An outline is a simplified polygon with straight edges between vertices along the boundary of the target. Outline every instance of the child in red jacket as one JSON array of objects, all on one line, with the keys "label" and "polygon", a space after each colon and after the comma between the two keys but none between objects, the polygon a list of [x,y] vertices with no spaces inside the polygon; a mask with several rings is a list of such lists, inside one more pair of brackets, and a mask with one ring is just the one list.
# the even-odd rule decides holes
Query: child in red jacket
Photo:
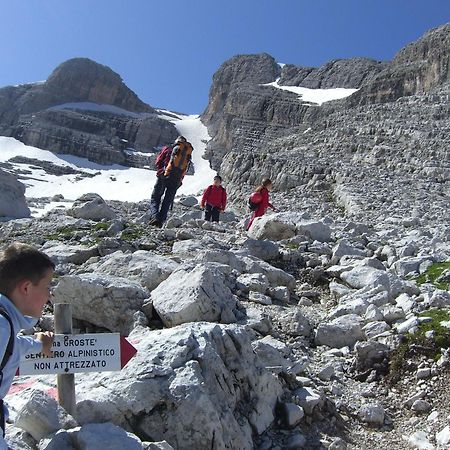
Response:
[{"label": "child in red jacket", "polygon": [[249,230],[255,218],[263,216],[269,207],[275,211],[276,210],[269,200],[269,192],[273,186],[272,181],[267,178],[263,179],[261,185],[256,188],[255,192],[259,192],[261,195],[261,200],[258,204],[258,208],[254,211],[252,216],[247,226],[247,230]]},{"label": "child in red jacket", "polygon": [[204,219],[207,221],[219,222],[220,213],[225,210],[227,200],[227,196],[225,188],[221,186],[222,178],[218,175],[216,175],[213,180],[213,184],[207,187],[204,192],[201,200],[200,207],[205,210],[205,214]]}]

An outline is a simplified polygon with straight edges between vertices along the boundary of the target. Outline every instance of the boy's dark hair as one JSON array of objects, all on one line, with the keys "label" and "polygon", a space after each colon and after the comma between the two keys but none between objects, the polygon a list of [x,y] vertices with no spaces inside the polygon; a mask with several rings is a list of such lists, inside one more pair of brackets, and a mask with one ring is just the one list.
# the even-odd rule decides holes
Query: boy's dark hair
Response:
[{"label": "boy's dark hair", "polygon": [[222,179],[220,175],[217,175],[212,179],[216,180],[217,178],[221,183],[222,181]]},{"label": "boy's dark hair", "polygon": [[32,246],[18,242],[14,242],[0,252],[0,293],[9,297],[19,283],[24,280],[30,280],[33,284],[37,284],[44,277],[46,272],[50,269],[55,269],[55,264],[51,261],[49,257]]}]

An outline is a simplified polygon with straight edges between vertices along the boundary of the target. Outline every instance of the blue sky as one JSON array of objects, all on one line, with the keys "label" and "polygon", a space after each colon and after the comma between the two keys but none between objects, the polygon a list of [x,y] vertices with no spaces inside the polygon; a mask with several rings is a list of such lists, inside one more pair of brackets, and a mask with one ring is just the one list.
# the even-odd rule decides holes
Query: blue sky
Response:
[{"label": "blue sky", "polygon": [[125,82],[144,101],[152,105],[187,113],[201,113],[206,106],[213,74],[225,60],[237,54],[268,52],[279,62],[307,66],[318,66],[332,59],[362,56],[383,60],[390,60],[400,48],[419,37],[427,30],[450,21],[450,0],[151,0],[0,0],[0,86],[44,80],[58,64],[73,57],[87,57],[110,67],[121,75]]}]

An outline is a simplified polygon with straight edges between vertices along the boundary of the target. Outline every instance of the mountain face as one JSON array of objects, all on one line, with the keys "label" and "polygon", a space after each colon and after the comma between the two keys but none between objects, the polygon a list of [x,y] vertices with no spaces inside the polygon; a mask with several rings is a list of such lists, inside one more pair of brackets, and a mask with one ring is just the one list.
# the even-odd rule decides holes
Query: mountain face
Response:
[{"label": "mountain face", "polygon": [[[0,89],[0,135],[14,137],[26,144],[60,153],[73,154],[103,164],[115,163],[129,165],[138,165],[142,162],[123,150],[129,148],[145,152],[152,151],[154,147],[173,141],[177,134],[175,127],[169,122],[158,117],[154,109],[140,100],[123,82],[120,76],[109,68],[86,58],[76,58],[65,62],[56,68],[44,83],[31,84]],[[89,104],[107,105],[107,108],[92,108]]]},{"label": "mountain face", "polygon": [[260,146],[260,141],[268,141],[286,134],[291,129],[305,122],[305,117],[309,114],[311,105],[299,100],[298,95],[266,85],[277,80],[280,85],[305,87],[314,89],[339,87],[358,88],[362,82],[372,79],[388,64],[362,58],[356,58],[348,60],[335,60],[320,68],[305,68],[288,65],[280,67],[270,55],[239,55],[224,63],[214,75],[207,108],[202,117],[214,139],[209,143],[207,155],[214,169],[219,170],[222,158],[231,150],[250,151]]},{"label": "mountain face", "polygon": [[400,50],[388,67],[369,82],[362,85],[360,91],[349,99],[349,105],[390,102],[404,96],[425,93],[450,81],[450,23],[429,31],[423,37]]},{"label": "mountain face", "polygon": [[[210,93],[210,102],[203,117],[213,138],[208,145],[208,155],[214,168],[227,180],[230,197],[243,204],[251,189],[266,175],[273,180],[275,187],[274,198],[287,209],[307,211],[314,216],[333,212],[376,223],[418,215],[428,220],[450,221],[447,213],[450,176],[450,162],[448,126],[450,116],[449,85],[450,25],[445,25],[427,33],[420,39],[401,50],[392,62],[379,62],[358,58],[331,62],[318,69],[283,66],[278,84],[317,88],[351,87],[360,89],[348,98],[315,105],[305,102],[295,94],[283,91],[255,79],[223,83],[224,73],[236,73],[229,65],[243,66],[247,58],[255,64],[269,64],[271,58],[258,59],[253,55],[234,58],[224,64],[215,75]],[[279,75],[273,70],[273,81]]]}]

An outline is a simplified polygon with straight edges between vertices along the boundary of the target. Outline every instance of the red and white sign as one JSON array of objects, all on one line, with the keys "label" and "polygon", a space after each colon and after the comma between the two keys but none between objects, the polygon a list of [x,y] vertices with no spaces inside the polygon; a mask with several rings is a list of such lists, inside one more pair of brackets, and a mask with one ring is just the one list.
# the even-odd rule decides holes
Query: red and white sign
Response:
[{"label": "red and white sign", "polygon": [[86,372],[120,371],[134,355],[138,351],[127,340],[118,333],[100,333],[98,334],[56,335],[52,348],[52,357],[47,357],[42,354],[31,354],[22,356],[19,369],[20,375],[59,374],[66,374]]}]

